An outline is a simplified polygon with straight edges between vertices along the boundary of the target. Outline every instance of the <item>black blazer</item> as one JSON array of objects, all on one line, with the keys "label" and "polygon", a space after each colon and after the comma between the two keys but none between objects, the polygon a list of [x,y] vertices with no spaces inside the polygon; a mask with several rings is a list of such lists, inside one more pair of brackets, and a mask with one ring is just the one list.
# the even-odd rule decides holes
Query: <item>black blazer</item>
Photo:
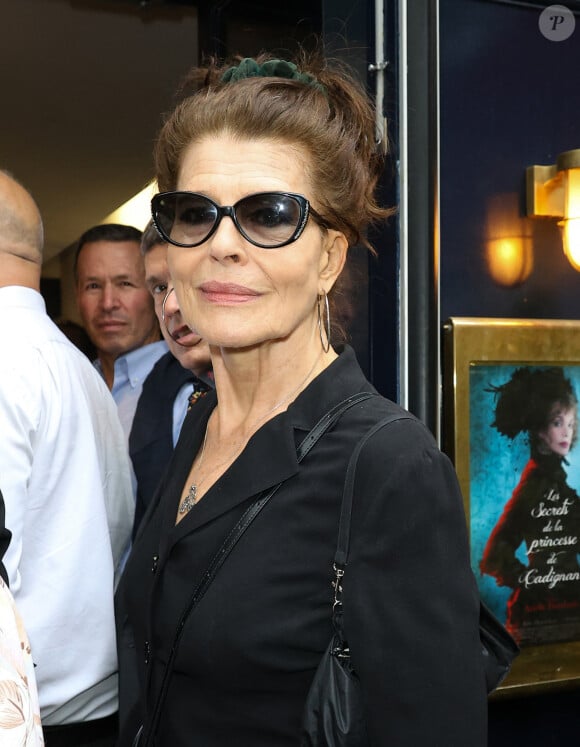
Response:
[{"label": "black blazer", "polygon": [[[355,444],[372,425],[398,406],[377,396],[349,410],[298,467],[295,447],[326,410],[351,394],[372,389],[348,348],[284,412],[267,423],[255,434],[240,457],[183,520],[175,527],[177,504],[194,455],[200,447],[207,419],[217,400],[212,392],[199,405],[204,411],[187,420],[162,488],[142,523],[118,593],[119,604],[122,747],[129,745],[136,728],[152,708],[181,610],[217,548],[254,496],[282,480],[286,481],[239,542],[185,626],[158,735],[159,745],[218,747],[298,747],[301,712],[312,677],[331,635],[332,569],[345,469]],[[479,598],[470,566],[462,500],[453,469],[424,426],[415,419],[395,422],[375,435],[361,453],[356,477],[350,558],[344,581],[344,623],[354,666],[360,677],[372,747],[483,747],[487,744],[485,687],[478,631]]]},{"label": "black blazer", "polygon": [[168,352],[158,360],[145,380],[135,413],[129,438],[129,450],[137,483],[134,533],[164,473],[173,452],[173,409],[175,398],[183,386],[189,382],[193,385],[197,378],[193,373],[182,366],[172,353]]}]

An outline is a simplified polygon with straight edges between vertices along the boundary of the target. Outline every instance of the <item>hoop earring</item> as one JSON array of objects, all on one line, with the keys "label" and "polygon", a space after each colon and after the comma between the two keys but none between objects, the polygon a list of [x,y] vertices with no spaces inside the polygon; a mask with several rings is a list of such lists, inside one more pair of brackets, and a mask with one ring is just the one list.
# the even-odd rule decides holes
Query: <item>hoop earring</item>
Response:
[{"label": "hoop earring", "polygon": [[[320,338],[324,354],[328,352],[330,348],[330,336],[331,332],[330,325],[330,314],[328,297],[326,291],[324,291],[318,295],[317,303],[318,319],[318,325]],[[325,308],[325,321],[326,343],[324,339],[321,306],[321,301],[323,300]]]},{"label": "hoop earring", "polygon": [[166,321],[166,303],[169,296],[173,291],[174,293],[174,287],[170,287],[172,288],[168,289],[162,303],[162,315],[161,313],[163,323],[167,328]]}]

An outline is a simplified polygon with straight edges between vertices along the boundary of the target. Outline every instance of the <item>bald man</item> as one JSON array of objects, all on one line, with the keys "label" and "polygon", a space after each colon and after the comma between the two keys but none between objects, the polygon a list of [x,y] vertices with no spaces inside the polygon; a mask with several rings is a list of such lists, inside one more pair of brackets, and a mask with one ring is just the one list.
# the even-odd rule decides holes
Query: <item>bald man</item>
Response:
[{"label": "bald man", "polygon": [[114,401],[105,383],[88,360],[49,319],[40,291],[43,233],[40,213],[30,194],[6,172],[0,172],[0,420],[0,487],[6,507],[6,526],[13,534],[4,559],[10,586],[30,639],[38,687],[41,712],[47,747],[64,745],[110,747],[115,743],[118,695],[113,603],[116,574],[129,539],[133,515],[133,502],[126,444]]}]

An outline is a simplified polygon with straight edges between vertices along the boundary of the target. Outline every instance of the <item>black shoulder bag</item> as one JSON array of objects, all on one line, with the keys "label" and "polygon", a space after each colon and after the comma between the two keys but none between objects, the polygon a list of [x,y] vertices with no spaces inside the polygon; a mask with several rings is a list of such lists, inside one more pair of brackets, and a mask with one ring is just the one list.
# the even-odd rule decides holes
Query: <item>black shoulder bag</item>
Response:
[{"label": "black shoulder bag", "polygon": [[[133,747],[154,747],[156,743],[155,739],[161,713],[166,699],[173,670],[173,665],[179,644],[187,619],[205,593],[229,554],[233,549],[242,535],[283,483],[279,483],[261,496],[249,506],[216,553],[182,612],[176,628],[173,641],[165,668],[159,692],[148,724],[140,727],[133,741]],[[347,398],[326,413],[306,436],[297,448],[297,459],[300,463],[319,440],[336,422],[346,410],[371,397],[379,395],[369,392],[362,392]]]},{"label": "black shoulder bag", "polygon": [[[360,452],[369,438],[382,428],[395,421],[410,418],[403,413],[388,416],[371,428],[357,444],[350,459],[345,479],[337,545],[333,568],[335,576],[333,584],[335,592],[332,613],[334,633],[314,676],[306,701],[302,722],[301,747],[368,747],[369,743],[358,678],[351,665],[349,649],[342,628],[342,585],[348,557],[355,471]],[[486,681],[488,693],[495,689],[508,674],[512,661],[519,652],[519,648],[505,629],[484,604],[480,601],[480,636]]]}]

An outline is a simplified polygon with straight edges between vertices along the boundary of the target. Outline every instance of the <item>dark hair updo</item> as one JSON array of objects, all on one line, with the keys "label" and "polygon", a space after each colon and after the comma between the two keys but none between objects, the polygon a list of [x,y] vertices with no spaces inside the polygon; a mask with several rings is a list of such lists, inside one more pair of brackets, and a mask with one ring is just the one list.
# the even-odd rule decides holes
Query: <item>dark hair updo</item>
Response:
[{"label": "dark hair updo", "polygon": [[[537,368],[531,367],[522,367],[515,370],[510,379],[502,385],[489,387],[497,396],[493,425],[500,433],[512,439],[522,432],[527,433],[532,447],[536,445],[538,432],[546,429],[555,404],[560,405],[564,411],[577,407],[577,399],[571,381],[565,376],[562,367]],[[575,428],[573,443],[575,443],[577,433]]]}]

